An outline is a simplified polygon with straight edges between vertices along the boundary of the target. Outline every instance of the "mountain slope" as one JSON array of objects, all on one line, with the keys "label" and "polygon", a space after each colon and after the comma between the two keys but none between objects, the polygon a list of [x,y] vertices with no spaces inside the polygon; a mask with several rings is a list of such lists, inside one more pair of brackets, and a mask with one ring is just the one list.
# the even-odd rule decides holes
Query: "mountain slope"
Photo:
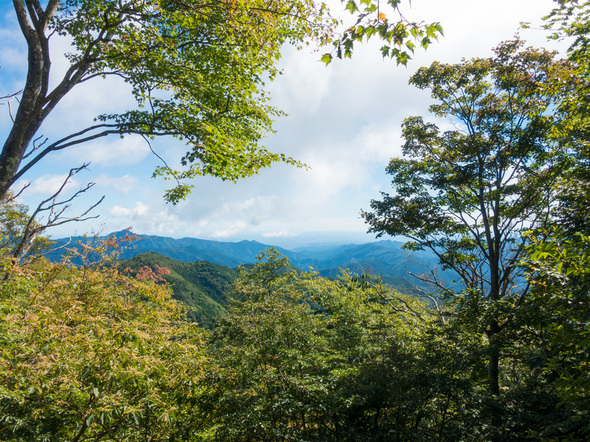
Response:
[{"label": "mountain slope", "polygon": [[[434,254],[426,252],[412,252],[402,249],[402,242],[384,240],[362,244],[326,245],[315,245],[299,248],[293,251],[275,247],[281,253],[290,259],[292,265],[303,270],[315,269],[325,276],[337,276],[343,268],[355,273],[367,273],[400,282],[394,287],[407,292],[409,287],[421,284],[412,274],[423,274],[429,269],[436,268],[437,260]],[[183,262],[207,261],[211,263],[234,268],[240,265],[255,263],[257,254],[271,246],[254,241],[224,242],[187,238],[178,239],[149,235],[136,235],[140,238],[132,247],[122,251],[120,259],[128,259],[146,252],[151,252]],[[453,286],[453,273],[444,272],[438,274],[448,286]],[[47,256],[51,259],[59,260],[64,250],[59,250]],[[70,240],[71,245],[77,241],[88,242],[93,239],[81,237]],[[65,239],[57,240],[57,246],[67,243]],[[125,232],[118,232],[108,236],[123,236]]]},{"label": "mountain slope", "polygon": [[156,264],[161,267],[166,267],[171,273],[165,276],[166,281],[170,284],[174,294],[174,298],[182,302],[189,308],[188,315],[189,319],[197,322],[204,327],[211,328],[217,318],[225,312],[225,306],[227,302],[227,297],[231,292],[231,285],[238,275],[238,271],[225,266],[215,264],[205,261],[200,261],[189,263],[180,261],[152,252],[147,252],[119,262],[117,266],[121,269],[129,268],[135,271],[144,265],[154,269]]},{"label": "mountain slope", "polygon": [[[133,245],[122,250],[119,259],[127,259],[146,252],[154,252],[179,261],[190,262],[206,260],[212,263],[232,267],[256,262],[256,256],[262,251],[272,246],[253,241],[225,242],[187,238],[176,239],[167,237],[137,234],[138,239]],[[65,249],[59,247],[66,246],[70,249],[80,250],[80,243],[86,244],[97,240],[92,237],[74,237],[70,238],[51,239],[56,242],[55,246],[56,250],[47,255],[48,259],[56,261],[62,258]],[[299,258],[297,253],[279,247],[275,247],[278,251],[292,260],[296,260]],[[123,231],[112,233],[98,239],[114,237],[120,238],[129,232]]]}]

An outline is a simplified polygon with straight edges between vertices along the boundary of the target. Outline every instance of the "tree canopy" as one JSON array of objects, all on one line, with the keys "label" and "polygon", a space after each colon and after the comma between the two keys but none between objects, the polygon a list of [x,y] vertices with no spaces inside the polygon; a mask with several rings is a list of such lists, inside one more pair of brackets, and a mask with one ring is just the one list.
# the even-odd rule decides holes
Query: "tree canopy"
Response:
[{"label": "tree canopy", "polygon": [[[339,278],[323,278],[312,272],[296,271],[274,249],[263,253],[255,266],[240,269],[226,314],[208,331],[186,321],[186,310],[172,299],[164,278],[170,270],[139,260],[131,277],[103,261],[126,238],[81,245],[81,266],[37,260],[18,263],[19,237],[38,231],[25,207],[16,203],[8,190],[0,200],[0,430],[2,440],[336,440],[589,440],[590,227],[588,221],[588,72],[588,1],[563,0],[548,22],[576,40],[566,61],[543,49],[526,48],[517,40],[499,44],[492,57],[467,60],[452,65],[437,63],[419,70],[410,80],[417,87],[430,90],[436,102],[431,107],[438,124],[413,116],[403,122],[404,156],[389,163],[394,192],[371,204],[372,212],[363,214],[374,233],[407,236],[409,249],[430,249],[464,286],[460,290],[443,287],[435,272],[422,278],[436,285],[450,301],[434,309],[412,297],[399,295],[371,276],[342,273]],[[277,71],[272,58],[280,55],[280,44],[262,56],[237,38],[256,24],[250,44],[262,44],[265,36],[279,34],[285,43],[326,38],[322,13],[311,3],[213,1],[208,3],[146,0],[37,2],[13,1],[31,50],[30,63],[43,67],[39,77],[32,76],[15,115],[30,126],[18,136],[30,137],[24,156],[31,168],[42,154],[109,134],[172,135],[190,142],[185,171],[158,170],[177,178],[207,173],[231,180],[250,171],[248,149],[272,162],[272,154],[257,148],[258,128],[268,128],[273,111],[261,97],[265,78]],[[48,90],[49,60],[42,57],[51,31],[73,36],[71,87],[108,74],[121,76],[131,83],[140,108],[98,118],[97,124],[56,141],[33,141],[44,119],[70,87],[63,82]],[[358,22],[331,40],[337,56],[349,56],[357,39],[377,34],[399,49],[400,44],[375,1],[345,2]],[[248,73],[231,73],[236,54],[263,60]],[[213,161],[198,154],[211,148],[194,144],[208,135],[220,149]],[[248,108],[254,113],[247,122],[219,122]],[[235,176],[223,172],[227,153],[236,154]],[[196,276],[200,268],[179,265],[179,274]],[[180,185],[167,196],[173,201],[188,190]],[[214,81],[215,63],[220,63],[220,84]],[[183,63],[195,70],[195,78],[182,70]],[[413,35],[408,22],[401,40]],[[29,170],[22,164],[11,179]],[[159,69],[166,82],[154,84]],[[21,111],[30,98],[36,106]],[[213,82],[199,84],[199,74]]]},{"label": "tree canopy", "polygon": [[[175,137],[187,143],[187,149],[180,162],[181,170],[173,170],[165,163],[153,173],[176,181],[165,197],[167,201],[176,202],[185,197],[192,187],[183,180],[209,174],[225,180],[235,180],[252,174],[276,161],[298,164],[295,160],[278,153],[272,153],[258,143],[263,135],[271,130],[273,118],[282,112],[269,105],[265,84],[277,75],[282,46],[289,43],[299,47],[307,42],[316,45],[332,44],[337,56],[350,56],[355,43],[375,35],[384,40],[383,53],[405,64],[416,43],[424,47],[441,32],[440,26],[410,23],[395,15],[400,1],[390,0],[391,16],[387,17],[378,1],[346,1],[346,7],[354,16],[355,25],[340,32],[340,22],[331,17],[325,4],[311,0],[286,1],[250,0],[179,1],[173,0],[132,0],[126,1],[50,0],[44,4],[37,0],[13,0],[14,10],[28,49],[28,73],[21,92],[9,91],[1,95],[6,99],[18,97],[18,106],[13,110],[13,124],[0,153],[0,198],[24,174],[48,154],[108,135],[142,135],[148,143],[152,137],[168,136]],[[76,86],[91,81],[100,88],[100,78],[119,76],[129,84],[137,106],[122,112],[97,115],[95,122],[85,127],[70,128],[58,139],[49,139],[43,136],[42,124]],[[51,38],[56,33],[71,40],[72,50],[66,54],[70,66],[60,79],[53,81]],[[329,52],[323,60],[332,59]]]},{"label": "tree canopy", "polygon": [[[554,60],[554,54],[544,50],[522,49],[523,43],[517,40],[503,43],[495,49],[495,56],[487,59],[472,59],[452,66],[435,62],[430,67],[419,69],[409,82],[422,89],[429,89],[437,102],[429,108],[436,116],[450,118],[456,129],[441,132],[435,124],[426,122],[420,117],[410,117],[403,122],[404,158],[393,158],[386,170],[392,177],[395,195],[383,194],[383,201],[371,201],[372,212],[363,214],[372,231],[379,234],[402,235],[412,240],[405,246],[411,249],[428,248],[438,255],[442,267],[454,271],[467,290],[485,298],[493,306],[502,300],[517,304],[526,287],[518,265],[524,250],[523,232],[547,220],[554,173],[552,157],[557,142],[549,135],[556,117],[552,111],[557,95],[551,86],[556,80],[568,78],[571,70],[568,62]],[[491,315],[485,329],[490,339],[499,334],[504,326],[497,313]],[[492,355],[490,361],[490,389],[499,392],[496,356]],[[435,277],[426,277],[430,282],[439,283]]]},{"label": "tree canopy", "polygon": [[[0,280],[0,348],[0,429],[3,440],[70,441],[93,440],[189,440],[189,435],[203,428],[203,422],[190,411],[199,392],[197,384],[201,376],[205,358],[202,332],[197,326],[183,321],[183,307],[171,299],[169,288],[158,283],[161,275],[145,268],[140,278],[130,278],[118,272],[114,267],[92,266],[73,267],[64,262],[53,264],[40,261],[26,267],[10,266],[11,277]],[[119,240],[112,239],[85,249],[85,253],[97,253],[104,257],[105,252],[119,245]],[[4,257],[0,262],[5,267]]]},{"label": "tree canopy", "polygon": [[211,356],[217,362],[209,378],[210,391],[206,396],[221,418],[216,435],[219,440],[312,440],[335,441],[374,440],[433,440],[443,433],[449,437],[464,430],[462,402],[470,389],[467,379],[470,375],[469,337],[450,336],[440,330],[433,311],[417,299],[398,294],[371,277],[360,277],[344,273],[338,278],[331,280],[313,273],[289,271],[287,259],[270,250],[259,256],[260,261],[251,269],[243,272],[235,284],[236,298],[229,307],[228,315],[220,320],[211,337]]}]

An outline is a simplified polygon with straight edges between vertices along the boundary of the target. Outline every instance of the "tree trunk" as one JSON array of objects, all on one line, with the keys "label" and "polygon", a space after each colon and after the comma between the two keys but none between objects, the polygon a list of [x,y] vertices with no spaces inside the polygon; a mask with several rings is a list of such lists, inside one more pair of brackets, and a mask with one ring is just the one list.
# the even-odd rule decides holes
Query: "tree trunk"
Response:
[{"label": "tree trunk", "polygon": [[0,199],[2,199],[13,183],[12,181],[18,170],[23,157],[30,142],[36,130],[30,130],[30,124],[34,119],[39,97],[44,88],[44,73],[48,73],[48,53],[44,53],[44,36],[42,28],[34,29],[28,19],[25,4],[14,0],[15,10],[21,30],[26,40],[28,48],[28,69],[27,78],[11,130],[3,146],[0,156]]},{"label": "tree trunk", "polygon": [[500,330],[497,320],[493,319],[489,325],[488,340],[489,351],[488,372],[489,392],[494,395],[499,395],[500,391],[499,382],[499,368],[500,352],[496,337]]},{"label": "tree trunk", "polygon": [[488,362],[488,390],[493,397],[489,405],[488,413],[490,417],[491,429],[490,437],[491,442],[499,442],[503,440],[502,431],[503,412],[497,400],[500,393],[499,374],[500,349],[497,337],[500,332],[500,328],[497,320],[493,318],[490,322],[487,334],[488,338],[489,359]]},{"label": "tree trunk", "polygon": [[44,11],[38,1],[25,2],[17,0],[13,0],[13,5],[19,25],[27,44],[28,50],[28,67],[27,76],[20,101],[14,117],[12,128],[0,152],[0,199],[4,198],[9,189],[14,183],[14,179],[18,172],[23,158],[28,148],[45,118],[42,111],[49,84],[49,73],[51,64],[49,50],[49,41],[45,32],[50,21],[60,5],[60,0],[49,0]]}]

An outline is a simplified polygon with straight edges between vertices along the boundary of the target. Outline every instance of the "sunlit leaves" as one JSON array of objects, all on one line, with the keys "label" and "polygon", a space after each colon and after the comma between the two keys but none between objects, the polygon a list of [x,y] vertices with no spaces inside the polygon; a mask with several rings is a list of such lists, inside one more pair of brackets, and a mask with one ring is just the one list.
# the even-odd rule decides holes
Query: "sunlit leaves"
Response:
[{"label": "sunlit leaves", "polygon": [[[46,4],[47,11],[37,14],[15,3],[23,33],[34,32],[26,23],[47,20],[37,26],[40,34],[56,32],[70,39],[72,46],[66,57],[71,64],[63,79],[58,79],[55,87],[43,83],[48,77],[50,55],[45,35],[26,41],[40,58],[29,65],[29,79],[34,79],[22,94],[33,97],[39,108],[21,102],[19,112],[27,117],[14,118],[15,132],[34,134],[59,101],[80,83],[92,81],[100,88],[99,78],[119,76],[129,83],[137,108],[97,115],[96,124],[85,128],[76,128],[73,134],[63,136],[26,165],[25,170],[48,153],[108,135],[141,134],[148,140],[169,135],[187,143],[187,150],[178,167],[171,168],[167,165],[179,163],[168,159],[156,174],[171,177],[178,186],[167,193],[167,201],[176,202],[188,195],[191,185],[181,181],[204,175],[210,175],[233,181],[256,173],[260,169],[278,161],[300,165],[288,157],[270,152],[260,144],[262,137],[271,131],[273,119],[282,114],[270,105],[265,90],[266,83],[280,72],[277,64],[284,43],[300,47],[306,43],[322,44],[326,42],[335,24],[324,4],[312,1],[216,0],[208,2],[170,2],[166,0],[148,0],[123,2],[76,0],[66,0]],[[8,169],[1,185],[9,187],[30,141],[16,137],[4,149],[12,155],[2,167]]]},{"label": "sunlit leaves", "polygon": [[182,321],[182,308],[171,299],[168,288],[149,278],[142,280],[122,276],[113,268],[75,268],[62,264],[38,263],[33,267],[16,269],[10,278],[0,282],[0,313],[0,422],[3,440],[75,440],[79,439],[106,440],[136,440],[148,437],[153,440],[190,439],[202,426],[197,418],[191,415],[191,409],[200,392],[197,383],[202,374],[204,361],[201,330]]},{"label": "sunlit leaves", "polygon": [[[273,80],[279,72],[278,62],[284,45],[290,44],[298,48],[308,44],[333,49],[320,57],[324,63],[351,56],[356,44],[372,38],[383,40],[382,55],[393,58],[400,64],[406,64],[416,47],[426,47],[443,32],[438,23],[426,24],[407,21],[398,10],[401,2],[388,0],[389,11],[381,10],[385,5],[376,0],[342,0],[345,11],[352,15],[353,26],[345,24],[348,18],[334,18],[325,3],[312,0],[278,1],[256,0],[225,0],[178,2],[155,0],[116,2],[105,0],[63,0],[27,8],[20,2],[14,3],[22,33],[36,38],[26,38],[31,54],[36,54],[29,62],[28,78],[13,129],[0,159],[0,193],[6,192],[22,174],[50,153],[110,135],[140,134],[148,142],[159,137],[174,137],[186,143],[187,151],[179,161],[156,153],[163,164],[154,175],[169,177],[175,184],[166,194],[166,200],[175,203],[187,196],[193,186],[186,182],[198,176],[209,175],[232,181],[249,176],[278,161],[300,166],[294,159],[268,151],[260,142],[272,129],[273,119],[282,114],[269,104],[265,82]],[[97,80],[116,75],[129,84],[137,106],[117,113],[112,111],[96,116],[96,124],[74,129],[38,152],[33,159],[26,159],[25,154],[45,119],[63,98],[81,83]],[[73,47],[65,55],[70,64],[62,77],[49,84],[51,33],[58,33],[71,41]],[[149,144],[154,152],[163,148]]]},{"label": "sunlit leaves", "polygon": [[[372,1],[348,1],[344,7],[357,18],[356,24],[337,38],[331,37],[335,23],[324,7],[309,0],[294,2],[273,2],[271,6],[261,0],[232,2],[224,1],[169,4],[156,0],[118,5],[107,2],[70,1],[63,3],[60,13],[54,18],[54,25],[60,33],[73,35],[78,49],[68,56],[73,63],[85,62],[89,50],[94,57],[85,75],[118,74],[131,84],[140,109],[116,115],[103,115],[98,118],[105,123],[114,122],[122,133],[139,133],[153,136],[173,135],[186,141],[189,149],[182,159],[182,169],[173,170],[164,165],[155,172],[177,181],[177,186],[166,193],[166,200],[176,202],[185,197],[192,187],[184,182],[200,175],[211,175],[232,181],[251,175],[277,161],[300,165],[290,158],[269,152],[259,144],[261,137],[271,129],[272,118],[280,114],[268,104],[263,92],[264,78],[273,78],[278,72],[277,64],[282,44],[288,42],[298,45],[306,41],[326,43],[333,38],[338,57],[351,57],[354,42],[377,36],[387,42],[389,49],[383,53],[405,64],[415,46],[409,39],[410,35],[423,46],[441,31],[438,24],[424,26],[401,21],[389,24],[387,15]],[[332,53],[322,55],[322,62],[329,63],[332,59]],[[395,9],[398,2],[390,2]]]},{"label": "sunlit leaves", "polygon": [[417,45],[425,49],[435,40],[444,33],[441,24],[436,22],[432,23],[412,22],[405,19],[399,11],[400,1],[388,1],[384,4],[374,0],[342,0],[346,10],[354,16],[355,22],[346,26],[345,30],[330,42],[334,48],[332,52],[324,54],[320,60],[329,65],[334,55],[338,58],[350,58],[354,52],[356,43],[362,43],[372,38],[378,38],[385,43],[380,50],[383,57],[394,59],[399,64],[406,65]]}]

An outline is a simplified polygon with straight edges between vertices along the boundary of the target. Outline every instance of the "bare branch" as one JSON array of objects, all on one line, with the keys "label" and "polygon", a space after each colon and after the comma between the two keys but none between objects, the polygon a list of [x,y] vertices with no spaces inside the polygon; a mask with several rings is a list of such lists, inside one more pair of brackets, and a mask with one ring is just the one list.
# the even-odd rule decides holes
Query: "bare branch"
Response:
[{"label": "bare branch", "polygon": [[32,184],[30,182],[26,184],[15,194],[8,194],[6,195],[11,195],[3,201],[3,205],[4,204],[10,203],[16,200],[24,191],[26,189]]},{"label": "bare branch", "polygon": [[[40,152],[28,163],[24,166],[14,175],[10,181],[10,185],[14,184],[19,179],[31,168],[50,152],[66,149],[65,148],[84,143],[110,135],[123,135],[121,134],[136,135],[160,136],[167,135],[178,136],[183,135],[182,132],[156,128],[152,130],[146,130],[140,129],[146,126],[142,123],[132,124],[125,126],[118,124],[105,124],[92,125],[80,131],[69,135],[53,143]],[[106,129],[100,132],[85,136],[82,135],[102,128]],[[139,129],[134,129],[135,125]]]},{"label": "bare branch", "polygon": [[[96,218],[99,216],[86,216],[104,200],[103,196],[82,213],[78,215],[69,217],[63,217],[66,210],[70,208],[71,202],[86,192],[94,186],[94,183],[89,183],[74,193],[68,198],[61,200],[58,199],[74,175],[87,168],[88,164],[84,164],[81,166],[70,170],[67,176],[63,181],[58,190],[45,200],[41,201],[28,220],[22,237],[12,253],[13,258],[17,261],[23,258],[30,250],[35,240],[38,236],[49,228],[61,225],[70,222],[79,222]],[[44,222],[40,222],[41,217],[45,212],[47,217]]]},{"label": "bare branch", "polygon": [[23,90],[22,89],[17,92],[15,92],[15,93],[0,97],[0,100],[10,100],[21,94],[22,94]]},{"label": "bare branch", "polygon": [[9,116],[11,120],[14,124],[15,120],[15,118],[13,114],[12,107],[12,102],[15,98],[18,102],[18,100],[17,96],[10,97],[7,101]]},{"label": "bare branch", "polygon": [[[47,143],[48,139],[48,138],[45,137],[45,139],[42,135],[33,140],[33,147],[30,152],[26,153],[23,157],[23,159],[25,159],[31,155],[40,148]],[[40,140],[43,139],[40,144],[37,144],[39,140]]]}]

